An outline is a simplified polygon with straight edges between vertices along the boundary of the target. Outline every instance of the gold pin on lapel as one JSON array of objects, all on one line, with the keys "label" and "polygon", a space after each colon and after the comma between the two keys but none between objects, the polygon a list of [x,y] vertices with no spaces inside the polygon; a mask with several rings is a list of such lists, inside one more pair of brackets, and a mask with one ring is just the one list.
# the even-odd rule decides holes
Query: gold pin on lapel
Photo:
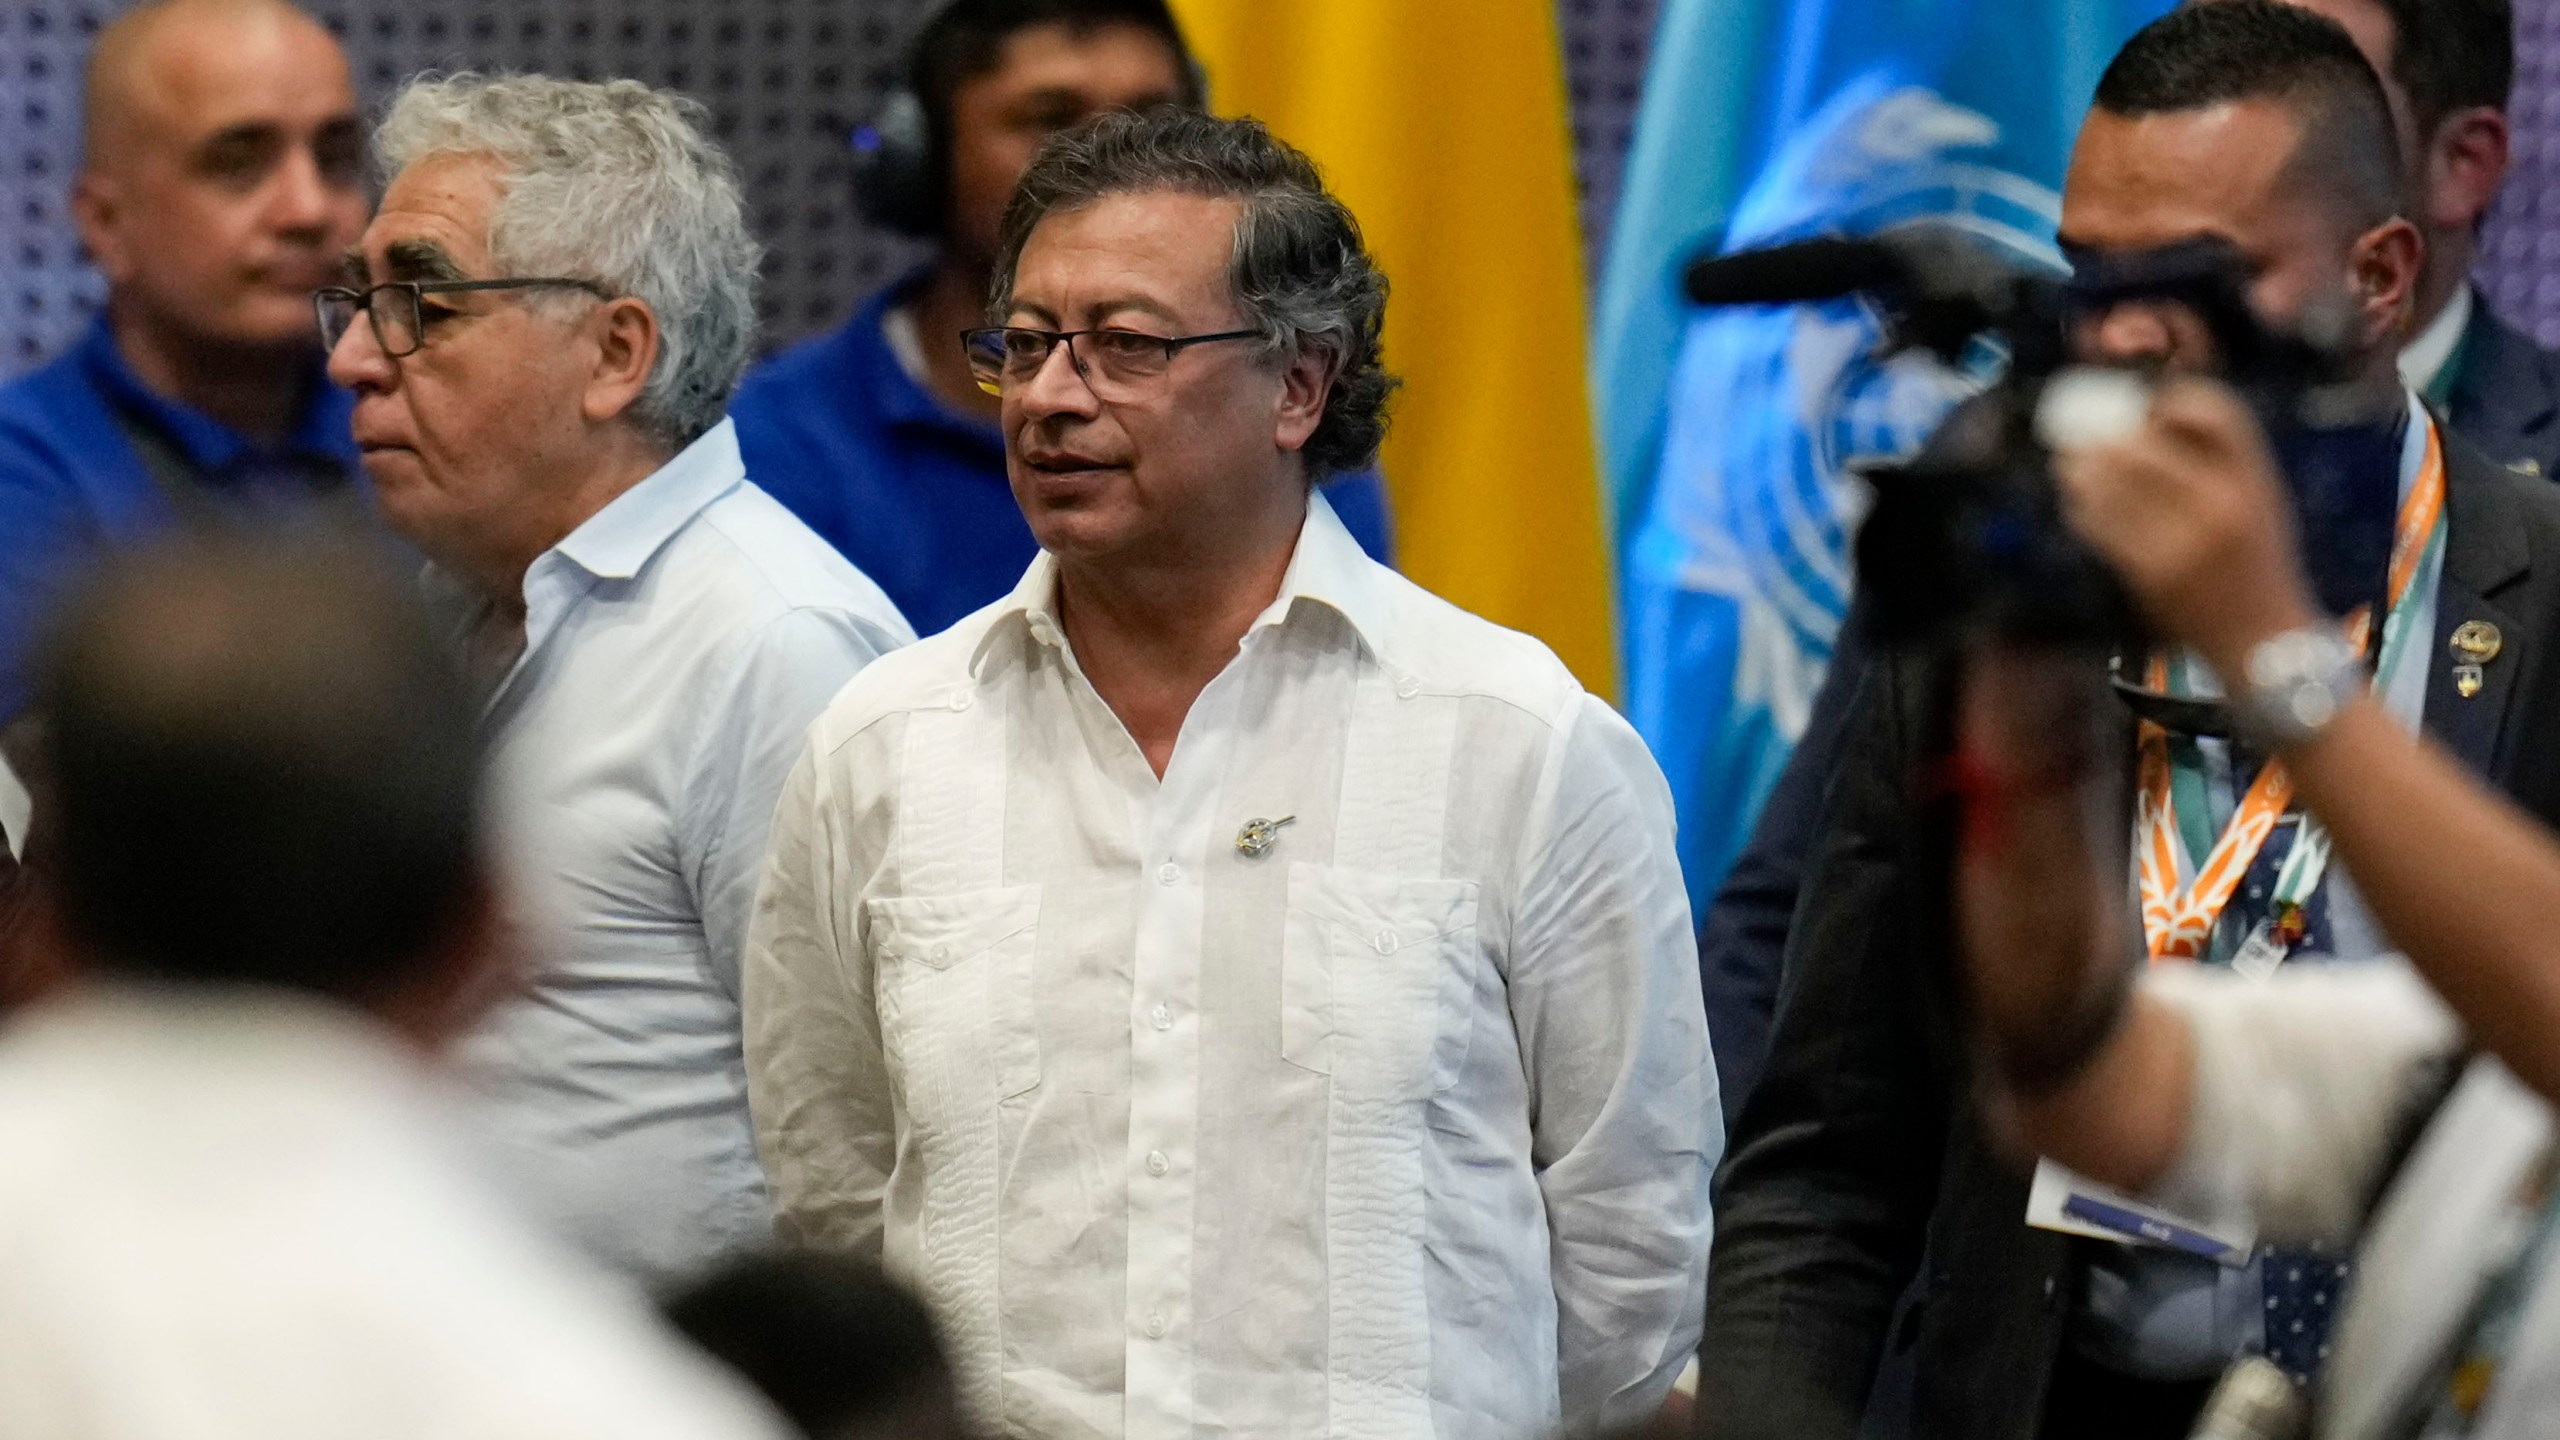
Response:
[{"label": "gold pin on lapel", "polygon": [[2457,692],[2466,699],[2476,696],[2485,685],[2484,667],[2502,652],[2503,636],[2496,624],[2480,621],[2468,621],[2457,627],[2450,638],[2449,647],[2457,660],[2454,676]]},{"label": "gold pin on lapel", "polygon": [[1273,819],[1256,818],[1248,821],[1238,832],[1235,842],[1236,849],[1247,858],[1258,858],[1267,852],[1277,841],[1280,828],[1293,823],[1296,817],[1291,815]]},{"label": "gold pin on lapel", "polygon": [[2463,623],[2452,634],[2449,647],[2467,663],[2484,664],[2496,658],[2503,648],[2503,634],[2495,624],[2476,620]]}]

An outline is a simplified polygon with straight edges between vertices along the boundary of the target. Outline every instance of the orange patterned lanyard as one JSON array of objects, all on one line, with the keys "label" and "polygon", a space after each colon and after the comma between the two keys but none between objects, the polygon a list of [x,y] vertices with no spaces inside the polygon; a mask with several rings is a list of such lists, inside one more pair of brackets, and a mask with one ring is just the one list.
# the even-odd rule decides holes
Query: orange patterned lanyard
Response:
[{"label": "orange patterned lanyard", "polygon": [[[2205,955],[2219,917],[2292,800],[2293,785],[2281,762],[2269,760],[2239,806],[2228,827],[2183,890],[2179,883],[2183,846],[2172,797],[2172,764],[2167,731],[2146,721],[2140,727],[2137,857],[2142,920],[2151,959],[2196,961]],[[2398,512],[2389,576],[2388,604],[2399,615],[2443,515],[2445,475],[2440,439],[2430,421],[2423,468]],[[2369,647],[2370,615],[2361,609],[2348,620],[2347,635],[2359,656]],[[2167,685],[2167,657],[2155,655],[2149,665],[2149,684],[2156,690]]]}]

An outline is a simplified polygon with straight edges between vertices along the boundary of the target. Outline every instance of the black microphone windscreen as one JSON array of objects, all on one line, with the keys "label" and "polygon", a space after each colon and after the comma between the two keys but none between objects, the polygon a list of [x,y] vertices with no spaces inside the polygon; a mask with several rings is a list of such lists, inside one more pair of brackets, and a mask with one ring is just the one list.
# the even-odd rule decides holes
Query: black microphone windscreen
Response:
[{"label": "black microphone windscreen", "polygon": [[1892,249],[1875,241],[1824,237],[1764,249],[1707,257],[1691,263],[1684,275],[1684,290],[1691,303],[1708,306],[1788,304],[1829,300],[1854,292],[1889,287],[1904,277],[1903,267]]}]

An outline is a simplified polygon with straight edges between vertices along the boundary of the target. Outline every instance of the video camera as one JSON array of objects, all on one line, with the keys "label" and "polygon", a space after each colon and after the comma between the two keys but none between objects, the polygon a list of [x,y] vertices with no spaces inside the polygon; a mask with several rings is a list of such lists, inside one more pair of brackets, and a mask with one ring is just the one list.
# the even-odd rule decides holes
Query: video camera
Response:
[{"label": "video camera", "polygon": [[2347,458],[2352,448],[2321,440],[2339,429],[2346,313],[2306,316],[2303,334],[2281,334],[2262,323],[2248,301],[2250,272],[2240,253],[2211,238],[2084,264],[2068,279],[2007,263],[1952,226],[1916,223],[1867,239],[1825,238],[1695,261],[1684,278],[1688,297],[1697,305],[1790,304],[1864,296],[1883,322],[1885,353],[1925,350],[1951,365],[1982,338],[2006,348],[2003,378],[1955,412],[1913,460],[1856,467],[1876,496],[1856,543],[1856,562],[1873,636],[1887,647],[1933,646],[1986,633],[2025,642],[2131,646],[2141,639],[2139,620],[2121,584],[2061,519],[2049,439],[2097,400],[2138,418],[2148,387],[2130,372],[2077,369],[2068,338],[2073,321],[2130,301],[2156,301],[2192,312],[2214,340],[2221,378],[2246,399],[2275,443],[2297,501],[2312,561],[2322,598],[2343,612],[2377,586],[2388,561],[2388,527],[2375,554],[2367,526],[2325,525],[2327,518],[2368,512],[2372,480]]}]

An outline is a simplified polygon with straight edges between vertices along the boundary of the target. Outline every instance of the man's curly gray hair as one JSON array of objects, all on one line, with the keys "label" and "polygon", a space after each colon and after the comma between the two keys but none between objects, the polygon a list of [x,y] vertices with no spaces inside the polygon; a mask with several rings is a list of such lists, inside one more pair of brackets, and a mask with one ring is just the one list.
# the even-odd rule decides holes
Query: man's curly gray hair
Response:
[{"label": "man's curly gray hair", "polygon": [[577,82],[536,75],[489,76],[469,72],[415,79],[395,97],[374,137],[375,153],[385,181],[429,156],[486,155],[498,164],[500,196],[489,222],[488,249],[501,273],[584,279],[647,303],[660,325],[660,354],[631,418],[674,451],[717,425],[751,355],[756,323],[754,290],[763,252],[745,224],[737,166],[710,134],[707,110],[693,100],[633,81]]},{"label": "man's curly gray hair", "polygon": [[1228,270],[1231,291],[1268,356],[1321,355],[1334,373],[1324,415],[1302,451],[1311,478],[1362,469],[1373,461],[1386,429],[1388,401],[1400,382],[1385,368],[1380,345],[1388,282],[1370,259],[1354,216],[1325,189],[1314,162],[1252,119],[1221,119],[1169,106],[1142,112],[1111,112],[1046,142],[1021,181],[1004,217],[991,313],[1000,325],[1010,309],[1013,273],[1031,233],[1041,220],[1115,195],[1159,189],[1240,201]]}]

